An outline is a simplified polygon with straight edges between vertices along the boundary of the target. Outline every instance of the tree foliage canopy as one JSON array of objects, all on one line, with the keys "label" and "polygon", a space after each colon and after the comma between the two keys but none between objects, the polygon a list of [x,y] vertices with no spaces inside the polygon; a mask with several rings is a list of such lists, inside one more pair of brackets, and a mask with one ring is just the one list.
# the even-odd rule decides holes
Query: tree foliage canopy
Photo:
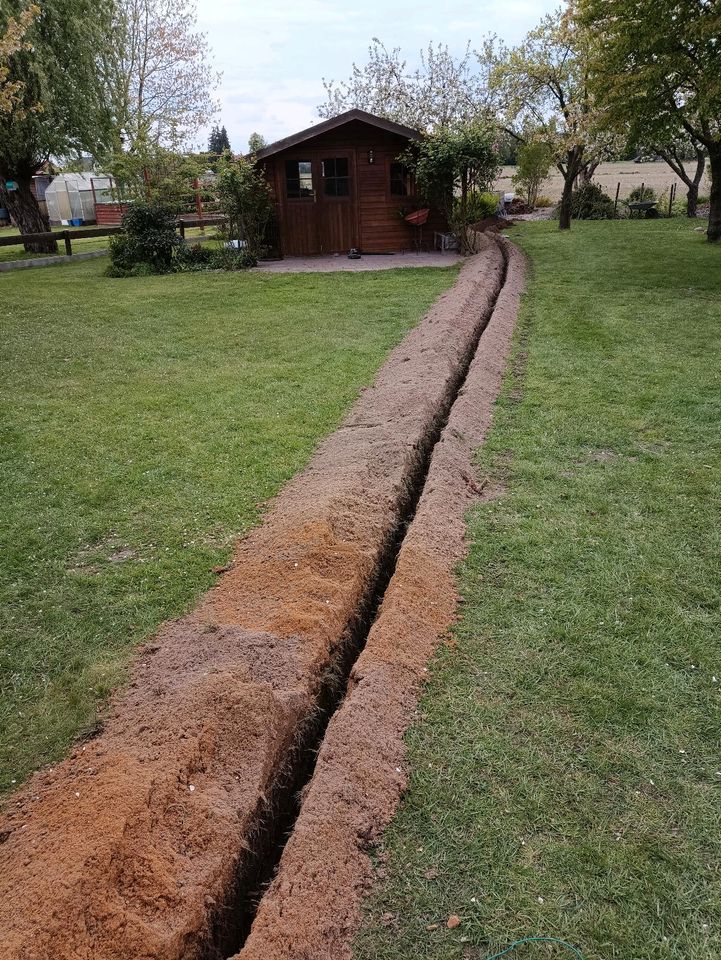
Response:
[{"label": "tree foliage canopy", "polygon": [[708,151],[711,173],[711,197],[708,236],[710,240],[721,241],[721,8],[716,0],[576,0],[576,18],[589,37],[594,94],[603,105],[603,119],[606,125],[630,129],[640,139],[657,142],[676,138],[682,129],[694,142]]},{"label": "tree foliage canopy", "polygon": [[567,10],[560,9],[543,18],[537,28],[529,33],[521,44],[513,48],[487,43],[484,55],[491,65],[490,76],[495,102],[508,130],[520,140],[528,140],[528,130],[549,146],[555,164],[565,179],[560,222],[562,228],[570,227],[570,203],[572,190],[578,176],[593,171],[597,163],[617,147],[615,134],[600,123],[598,106],[589,83],[590,61],[588,36]]},{"label": "tree foliage canopy", "polygon": [[112,108],[117,137],[115,148],[142,151],[149,143],[174,148],[186,145],[218,110],[212,94],[219,78],[210,65],[210,50],[205,36],[196,30],[196,9],[194,0],[115,0],[114,34],[115,42],[105,64],[107,96]]},{"label": "tree foliage canopy", "polygon": [[268,145],[264,136],[254,131],[249,137],[248,146],[250,153],[256,153]]},{"label": "tree foliage canopy", "polygon": [[[39,13],[27,23],[22,43],[9,54],[4,65],[5,85],[11,84],[13,105],[9,112],[0,112],[0,174],[10,179],[32,171],[51,156],[62,156],[83,151],[96,152],[109,140],[111,121],[98,67],[98,58],[112,46],[111,20],[113,11],[112,0],[43,0]],[[25,5],[17,0],[3,0],[0,16],[0,35],[5,36],[22,15]]]},{"label": "tree foliage canopy", "polygon": [[528,142],[523,144],[518,151],[517,168],[513,178],[513,184],[523,191],[528,207],[535,207],[541,185],[547,177],[553,158],[551,149],[546,142],[536,139],[532,139]]},{"label": "tree foliage canopy", "polygon": [[430,45],[421,54],[420,67],[410,69],[399,48],[388,49],[379,39],[374,38],[368,50],[368,61],[363,65],[353,64],[352,73],[348,80],[338,82],[323,80],[328,100],[318,108],[322,117],[329,118],[353,108],[359,108],[424,131],[446,130],[488,116],[488,87],[482,64],[469,45],[462,56],[456,58],[446,45]]},{"label": "tree foliage canopy", "polygon": [[[36,4],[32,4],[26,8],[20,11],[17,17],[10,17],[4,27],[4,31],[0,36],[0,116],[9,114],[13,109],[21,110],[19,102],[24,83],[21,79],[10,80],[11,64],[11,57],[22,49],[30,50],[31,46],[26,37],[28,30],[40,13],[40,8]],[[40,106],[36,104],[31,108],[37,110]]]},{"label": "tree foliage canopy", "polygon": [[246,250],[255,258],[259,258],[264,252],[266,232],[273,213],[273,207],[269,185],[264,175],[254,162],[241,157],[231,158],[226,155],[220,161],[216,186],[222,212],[228,217],[230,239],[246,242]]},{"label": "tree foliage canopy", "polygon": [[721,7],[711,0],[577,0],[576,16],[589,35],[594,89],[603,105],[603,118],[609,125],[628,125],[643,136],[681,126],[697,141],[709,147],[721,139]]},{"label": "tree foliage canopy", "polygon": [[548,145],[552,151],[554,161],[563,173],[569,162],[569,155],[574,151],[580,156],[582,164],[603,158],[615,144],[615,137],[599,123],[599,109],[589,85],[590,64],[588,38],[568,12],[560,9],[543,18],[538,27],[529,33],[521,44],[514,48],[486,46],[486,55],[492,65],[490,75],[495,101],[508,129],[521,140],[529,139],[528,132]]},{"label": "tree foliage canopy", "polygon": [[474,191],[485,191],[497,174],[500,165],[495,142],[494,131],[486,124],[476,122],[451,130],[440,130],[411,145],[405,156],[405,160],[414,173],[419,194],[442,211],[461,241],[462,249],[466,244],[467,208],[469,195]]},{"label": "tree foliage canopy", "polygon": [[211,131],[208,143],[208,152],[219,156],[226,151],[230,151],[231,147],[228,135],[225,126],[219,127],[216,124]]}]

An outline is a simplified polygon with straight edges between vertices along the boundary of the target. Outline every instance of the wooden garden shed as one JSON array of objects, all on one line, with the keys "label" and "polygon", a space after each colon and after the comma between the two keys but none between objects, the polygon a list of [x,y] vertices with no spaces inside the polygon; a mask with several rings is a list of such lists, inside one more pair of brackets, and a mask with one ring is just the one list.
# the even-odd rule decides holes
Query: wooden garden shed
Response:
[{"label": "wooden garden shed", "polygon": [[257,157],[270,183],[275,203],[280,253],[285,256],[347,253],[352,247],[365,254],[398,252],[415,249],[421,239],[423,248],[433,247],[433,232],[448,228],[438,213],[431,213],[422,233],[403,218],[419,208],[412,177],[399,158],[410,142],[422,139],[419,131],[357,109],[353,109],[272,144],[259,151]]}]

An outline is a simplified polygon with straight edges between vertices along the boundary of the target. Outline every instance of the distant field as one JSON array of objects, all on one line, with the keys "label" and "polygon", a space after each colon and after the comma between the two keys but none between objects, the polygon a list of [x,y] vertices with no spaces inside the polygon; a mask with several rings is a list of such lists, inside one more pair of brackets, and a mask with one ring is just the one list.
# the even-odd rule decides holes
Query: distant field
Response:
[{"label": "distant field", "polygon": [[[651,186],[659,192],[669,189],[672,183],[677,182],[677,189],[681,192],[685,189],[685,185],[664,162],[655,162],[636,164],[631,161],[600,164],[594,175],[594,181],[598,182],[610,195],[614,197],[617,184],[621,183],[620,198],[626,198],[634,188],[643,184]],[[540,192],[554,201],[560,199],[562,188],[562,177],[557,171],[546,180]],[[504,166],[499,177],[494,184],[496,190],[510,191],[514,188],[511,179],[515,172],[515,166]],[[705,177],[700,190],[701,195],[707,195],[710,188],[708,178]],[[690,172],[695,168],[695,164],[687,164],[686,168]]]}]

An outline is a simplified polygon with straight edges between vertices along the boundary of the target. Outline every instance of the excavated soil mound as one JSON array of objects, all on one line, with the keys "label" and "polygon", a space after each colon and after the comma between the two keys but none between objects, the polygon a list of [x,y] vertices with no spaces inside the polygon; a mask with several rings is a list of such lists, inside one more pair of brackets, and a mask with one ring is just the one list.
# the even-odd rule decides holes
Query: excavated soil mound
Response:
[{"label": "excavated soil mound", "polygon": [[416,515],[400,548],[396,568],[362,654],[353,668],[347,696],[329,724],[295,827],[283,854],[276,879],[261,902],[251,933],[236,960],[337,960],[350,957],[350,938],[359,921],[359,902],[372,877],[368,848],[393,815],[405,784],[403,734],[409,722],[428,659],[454,619],[457,599],[452,570],[464,551],[465,513],[470,504],[483,495],[474,479],[473,454],[487,434],[511,344],[524,273],[523,256],[507,244],[508,276],[459,396],[434,452]]},{"label": "excavated soil mound", "polygon": [[[488,239],[482,252],[464,265],[458,280],[395,351],[339,429],[320,446],[308,469],[285,488],[263,524],[238,545],[231,569],[193,614],[163,627],[155,641],[138,656],[129,685],[114,698],[103,732],[53,769],[38,773],[14,799],[0,824],[0,918],[3,960],[175,960],[226,955],[233,940],[233,907],[254,881],[255,857],[290,780],[292,765],[306,746],[339,665],[362,626],[427,466],[427,460],[501,285],[503,262],[497,243]],[[406,669],[399,660],[382,667],[390,672]],[[390,726],[398,729],[392,702]]]}]

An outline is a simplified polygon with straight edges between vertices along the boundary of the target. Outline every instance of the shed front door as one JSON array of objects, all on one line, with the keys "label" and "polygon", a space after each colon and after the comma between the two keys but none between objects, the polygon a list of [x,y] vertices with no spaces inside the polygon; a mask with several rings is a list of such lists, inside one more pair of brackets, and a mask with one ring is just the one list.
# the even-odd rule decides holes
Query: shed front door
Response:
[{"label": "shed front door", "polygon": [[283,254],[289,256],[297,256],[347,252],[352,246],[359,247],[354,161],[352,151],[330,151],[320,152],[309,151],[286,159],[283,166]]},{"label": "shed front door", "polygon": [[284,255],[295,256],[311,255],[320,253],[320,243],[318,227],[316,177],[314,171],[316,161],[310,152],[284,160],[282,193],[283,199],[282,236],[282,247]]},{"label": "shed front door", "polygon": [[352,152],[328,151],[319,155],[317,160],[318,180],[318,202],[319,240],[322,253],[347,253],[350,248],[359,246],[359,240],[357,224],[357,193],[355,181],[354,158]]}]

